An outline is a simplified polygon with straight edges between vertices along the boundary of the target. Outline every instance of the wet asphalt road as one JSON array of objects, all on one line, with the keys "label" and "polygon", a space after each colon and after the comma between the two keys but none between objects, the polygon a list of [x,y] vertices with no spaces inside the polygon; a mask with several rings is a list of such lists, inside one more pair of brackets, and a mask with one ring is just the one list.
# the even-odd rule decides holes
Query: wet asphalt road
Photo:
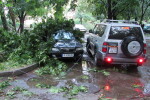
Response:
[{"label": "wet asphalt road", "polygon": [[[74,96],[72,96],[78,100],[97,100],[100,98],[109,98],[115,100],[150,100],[150,58],[147,61],[144,65],[137,68],[133,68],[129,70],[122,66],[123,67],[114,66],[108,67],[102,66],[104,67],[96,67],[94,64],[93,59],[89,57],[87,53],[86,52],[84,53],[82,62],[77,64],[63,77],[56,77],[48,75],[42,76],[37,76],[34,72],[27,73],[21,76],[16,77],[15,76],[11,82],[11,86],[10,86],[6,89],[0,92],[0,100],[9,99],[7,100],[11,99],[4,95],[4,93],[8,91],[14,87],[20,87],[24,88],[33,93],[35,94],[31,96],[26,96],[21,93],[15,94],[16,98],[13,99],[16,100],[69,100],[67,96],[63,97],[64,93],[54,93],[48,92],[48,89],[38,88],[37,89],[36,84],[40,83],[41,84],[46,84],[58,87],[64,87],[68,85],[69,84],[74,84],[79,86],[82,85],[87,87],[89,92],[85,93],[79,93],[78,95]],[[68,61],[70,62],[65,61],[69,68],[74,65],[74,61]],[[148,47],[147,48],[147,53],[150,57],[150,45],[149,47],[150,40],[147,40]],[[0,78],[0,82],[7,79],[8,78]],[[86,75],[86,78],[82,78],[85,77]],[[35,80],[37,81],[32,81]]]}]

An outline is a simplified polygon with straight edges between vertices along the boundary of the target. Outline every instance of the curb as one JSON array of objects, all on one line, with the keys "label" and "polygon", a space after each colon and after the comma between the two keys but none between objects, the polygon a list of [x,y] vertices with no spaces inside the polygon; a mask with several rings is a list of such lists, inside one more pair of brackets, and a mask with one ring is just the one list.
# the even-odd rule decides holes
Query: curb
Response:
[{"label": "curb", "polygon": [[0,77],[12,77],[22,75],[34,70],[35,69],[39,67],[40,67],[40,65],[36,63],[37,64],[34,64],[27,66],[23,68],[18,69],[11,71],[0,72]]}]

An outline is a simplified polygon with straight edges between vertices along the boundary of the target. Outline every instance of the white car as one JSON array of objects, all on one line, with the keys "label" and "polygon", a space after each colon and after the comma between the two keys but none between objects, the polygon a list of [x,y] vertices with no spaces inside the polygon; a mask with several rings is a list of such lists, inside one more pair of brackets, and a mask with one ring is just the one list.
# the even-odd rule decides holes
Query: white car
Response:
[{"label": "white car", "polygon": [[75,24],[74,29],[75,30],[80,30],[82,32],[86,32],[88,30],[81,24]]}]

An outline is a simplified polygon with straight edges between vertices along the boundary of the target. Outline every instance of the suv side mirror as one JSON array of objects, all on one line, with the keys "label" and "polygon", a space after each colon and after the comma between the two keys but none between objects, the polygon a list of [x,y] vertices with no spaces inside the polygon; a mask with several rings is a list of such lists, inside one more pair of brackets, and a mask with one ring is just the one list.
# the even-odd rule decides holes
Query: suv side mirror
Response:
[{"label": "suv side mirror", "polygon": [[91,29],[90,28],[89,33],[93,33],[93,30]]}]

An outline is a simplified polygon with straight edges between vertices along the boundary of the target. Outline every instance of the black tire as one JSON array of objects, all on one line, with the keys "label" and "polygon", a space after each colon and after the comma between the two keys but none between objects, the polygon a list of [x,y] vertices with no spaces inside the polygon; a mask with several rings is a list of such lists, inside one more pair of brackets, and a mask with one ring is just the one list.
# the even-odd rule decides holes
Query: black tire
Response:
[{"label": "black tire", "polygon": [[139,65],[130,65],[127,67],[127,71],[131,72],[135,70],[137,70],[138,66]]},{"label": "black tire", "polygon": [[76,57],[75,60],[76,61],[81,62],[83,57],[84,56],[78,56],[80,57]]},{"label": "black tire", "polygon": [[94,62],[96,66],[100,66],[99,65],[98,59],[95,54],[94,58]]},{"label": "black tire", "polygon": [[86,44],[86,50],[89,56],[91,57],[92,55],[89,49],[90,49],[90,46],[88,41]]},{"label": "black tire", "polygon": [[[143,41],[133,36],[129,36],[129,37],[124,38],[123,43],[122,41],[121,49],[125,56],[132,58],[136,57],[142,54],[144,48],[144,44]],[[131,54],[131,49],[134,50],[132,49],[139,50],[135,53],[132,52]],[[137,45],[133,45],[132,46],[133,42],[135,43],[133,44],[137,43],[135,44],[140,44],[140,47]],[[130,45],[131,43],[132,47],[129,51],[129,47],[131,47],[129,45]],[[138,49],[135,48],[139,47]]]},{"label": "black tire", "polygon": [[101,60],[97,58],[96,53],[94,56],[94,62],[96,66],[102,66],[102,61]]}]

